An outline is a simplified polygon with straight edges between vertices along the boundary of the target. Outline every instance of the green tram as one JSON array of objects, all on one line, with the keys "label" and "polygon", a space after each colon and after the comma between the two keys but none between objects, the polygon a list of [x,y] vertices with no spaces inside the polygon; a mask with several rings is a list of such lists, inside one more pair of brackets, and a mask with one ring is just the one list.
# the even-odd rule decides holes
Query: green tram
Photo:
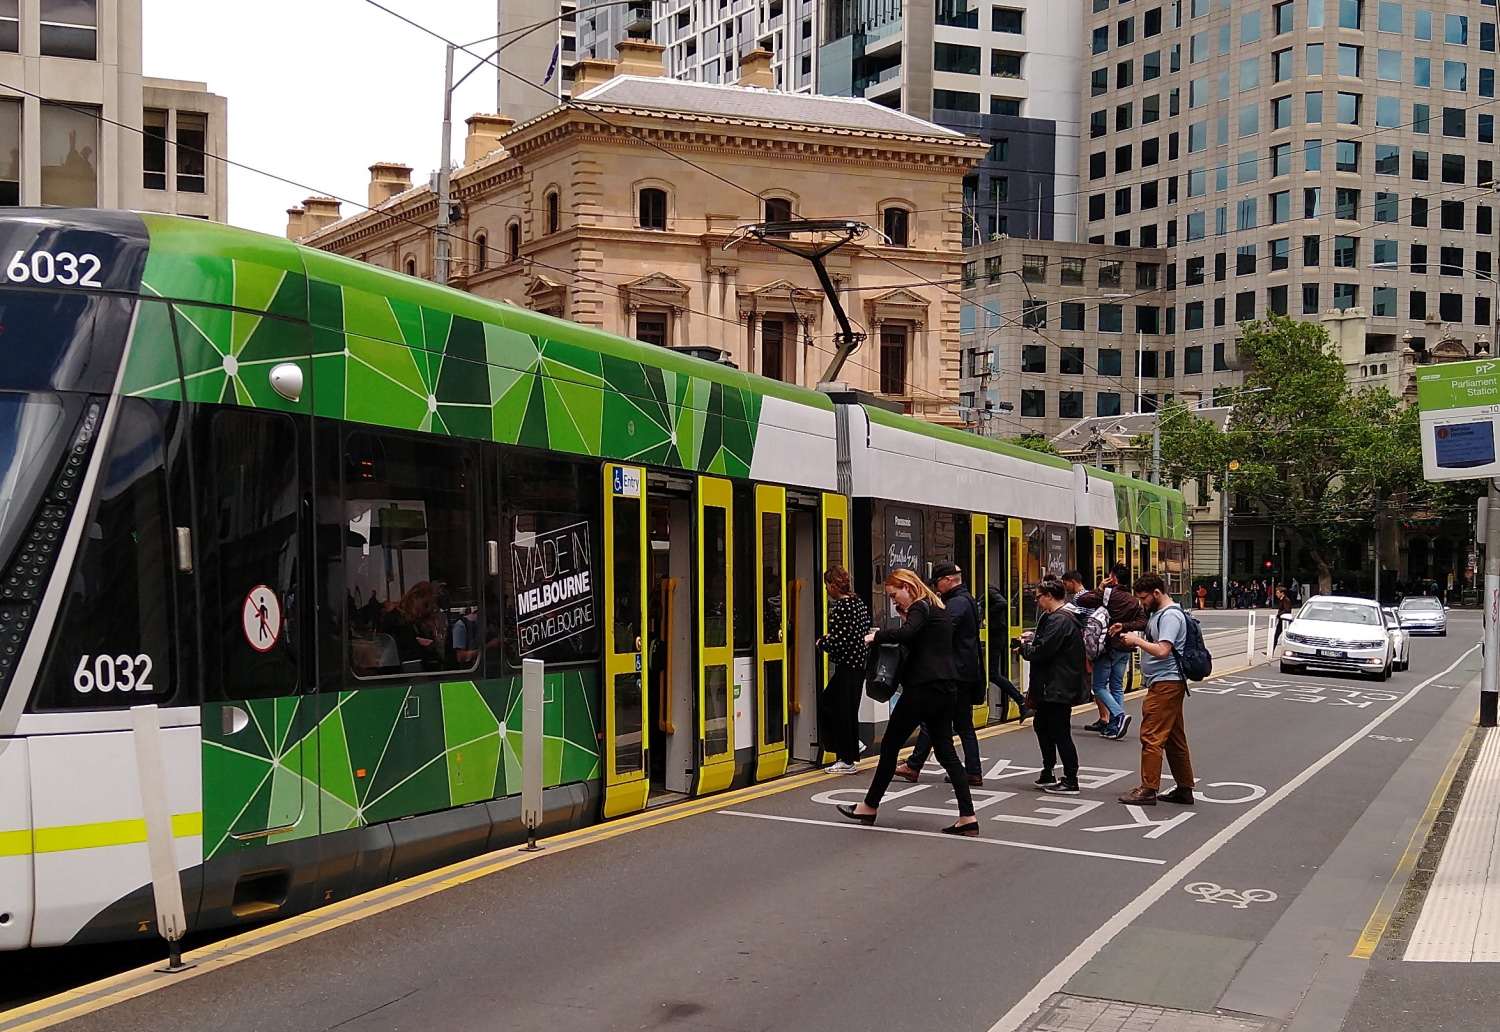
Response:
[{"label": "green tram", "polygon": [[[310,908],[525,838],[520,814],[520,660],[545,661],[545,831],[560,831],[817,764],[816,694],[825,674],[813,644],[827,615],[820,571],[843,563],[884,616],[880,582],[890,568],[957,559],[980,598],[992,583],[1006,596],[1009,625],[986,628],[996,648],[1029,620],[1024,587],[1050,568],[1099,566],[1109,553],[1186,581],[1184,511],[1180,494],[904,417],[859,399],[812,392],[263,236],[190,219],[103,211],[8,209],[0,219],[0,851],[0,949],[154,935],[155,918],[132,706],[157,705],[172,829],[190,928],[226,927]],[[866,698],[862,718],[878,738],[883,714]]]}]

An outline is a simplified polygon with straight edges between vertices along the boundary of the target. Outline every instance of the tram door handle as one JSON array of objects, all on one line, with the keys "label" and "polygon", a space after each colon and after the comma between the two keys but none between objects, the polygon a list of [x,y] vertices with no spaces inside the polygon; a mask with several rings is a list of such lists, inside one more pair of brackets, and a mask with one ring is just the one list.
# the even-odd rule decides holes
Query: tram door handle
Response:
[{"label": "tram door handle", "polygon": [[192,573],[194,569],[191,528],[184,526],[174,527],[175,532],[176,563],[179,571],[185,573]]},{"label": "tram door handle", "polygon": [[222,712],[222,729],[225,736],[233,735],[247,727],[250,721],[248,713],[236,705],[225,706]]}]

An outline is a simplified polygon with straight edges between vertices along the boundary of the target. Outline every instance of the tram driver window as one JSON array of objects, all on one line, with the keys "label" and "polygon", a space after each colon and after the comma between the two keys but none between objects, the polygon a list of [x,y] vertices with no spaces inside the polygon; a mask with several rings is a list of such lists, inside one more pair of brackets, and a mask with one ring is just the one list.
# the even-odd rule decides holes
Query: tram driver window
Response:
[{"label": "tram driver window", "polygon": [[475,460],[471,445],[355,431],[346,438],[344,453],[345,549],[349,664],[356,678],[364,678],[468,670],[476,666],[476,650],[470,647],[479,616]]}]

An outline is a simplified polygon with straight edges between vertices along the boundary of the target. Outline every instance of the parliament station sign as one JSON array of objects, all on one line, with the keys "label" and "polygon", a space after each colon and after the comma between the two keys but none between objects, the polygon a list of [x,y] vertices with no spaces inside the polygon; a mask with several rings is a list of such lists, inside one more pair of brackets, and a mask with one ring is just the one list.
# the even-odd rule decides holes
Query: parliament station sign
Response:
[{"label": "parliament station sign", "polygon": [[1418,403],[1420,412],[1422,457],[1425,477],[1432,481],[1478,479],[1500,475],[1496,443],[1500,428],[1500,360],[1484,360],[1450,363],[1420,369],[1417,374]]}]

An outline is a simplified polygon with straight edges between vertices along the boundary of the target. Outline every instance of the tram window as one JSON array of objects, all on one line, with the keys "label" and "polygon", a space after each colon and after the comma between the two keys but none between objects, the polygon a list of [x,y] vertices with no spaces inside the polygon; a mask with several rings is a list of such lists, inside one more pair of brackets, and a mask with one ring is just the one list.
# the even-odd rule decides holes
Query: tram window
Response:
[{"label": "tram window", "polygon": [[738,653],[747,653],[755,646],[757,631],[760,581],[755,572],[757,568],[754,499],[754,487],[747,484],[735,485],[733,497],[734,543],[733,569],[734,647]]},{"label": "tram window", "polygon": [[761,530],[763,543],[762,590],[761,604],[763,609],[763,644],[779,644],[782,640],[781,616],[783,587],[782,574],[781,535],[782,518],[778,513],[762,513]]},{"label": "tram window", "polygon": [[[296,428],[289,416],[277,413],[227,408],[214,414],[212,422],[212,494],[205,524],[201,562],[212,592],[201,617],[211,650],[218,655],[218,678],[212,679],[224,699],[234,700],[294,695],[299,688],[298,640],[300,555],[298,525],[300,503]],[[260,608],[252,631],[246,629],[246,612],[252,598]],[[351,616],[357,612],[362,601],[350,590],[346,603]],[[277,613],[257,594],[260,588],[270,588]]]},{"label": "tram window", "polygon": [[[476,665],[473,650],[455,648],[476,635],[479,614],[477,563],[477,496],[473,447],[461,443],[355,431],[346,438],[344,461],[346,592],[360,603],[350,620],[348,637],[349,665],[357,678],[470,669]],[[455,633],[455,623],[467,623]]]},{"label": "tram window", "polygon": [[168,454],[177,454],[173,439],[179,430],[175,404],[124,398],[120,406],[95,506],[84,533],[84,544],[70,574],[44,673],[37,685],[35,703],[39,709],[84,708],[121,708],[144,703],[186,702],[177,690],[174,571],[171,546],[174,522],[169,504]]},{"label": "tram window", "polygon": [[[538,658],[552,665],[597,660],[601,647],[601,621],[614,626],[619,614],[629,611],[639,623],[639,555],[619,546],[610,561],[616,564],[619,588],[614,615],[600,612],[601,599],[597,560],[603,545],[601,515],[602,488],[598,463],[582,463],[536,454],[506,452],[501,483],[506,543],[502,557],[504,612],[489,613],[491,632],[503,638],[505,660],[514,669],[522,658]],[[617,540],[639,540],[639,502],[633,503],[633,524],[622,527],[621,498],[615,508]],[[614,647],[631,653],[638,627],[631,623]]]},{"label": "tram window", "polygon": [[824,558],[824,569],[837,565],[848,567],[844,549],[844,521],[840,519],[826,519],[827,554]]},{"label": "tram window", "polygon": [[703,519],[704,539],[702,543],[704,571],[703,598],[704,648],[721,648],[727,646],[728,594],[728,557],[727,552],[728,514],[724,508],[716,506],[705,506]]},{"label": "tram window", "polygon": [[641,652],[641,558],[639,544],[641,525],[641,501],[636,498],[615,498],[612,505],[614,550],[611,559],[614,570],[614,613],[612,619],[612,652],[617,655]]}]

